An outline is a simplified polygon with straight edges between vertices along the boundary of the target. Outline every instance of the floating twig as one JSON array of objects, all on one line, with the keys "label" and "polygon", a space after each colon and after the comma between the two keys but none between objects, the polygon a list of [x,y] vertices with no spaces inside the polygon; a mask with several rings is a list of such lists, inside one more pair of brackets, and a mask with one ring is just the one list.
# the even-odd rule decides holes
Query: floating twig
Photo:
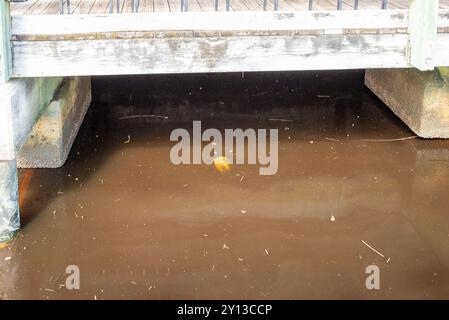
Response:
[{"label": "floating twig", "polygon": [[120,120],[129,119],[138,118],[157,118],[168,119],[168,116],[164,116],[148,114],[146,115],[138,115],[124,116],[117,119]]},{"label": "floating twig", "polygon": [[287,122],[291,122],[294,120],[288,119],[275,118],[271,118],[267,120],[272,121]]},{"label": "floating twig", "polygon": [[371,246],[366,242],[363,240],[361,240],[361,242],[374,252],[383,258],[385,258],[385,256],[381,253]]},{"label": "floating twig", "polygon": [[402,141],[414,139],[418,138],[418,136],[410,136],[408,137],[399,138],[391,139],[362,139],[359,141],[372,142],[387,142]]}]

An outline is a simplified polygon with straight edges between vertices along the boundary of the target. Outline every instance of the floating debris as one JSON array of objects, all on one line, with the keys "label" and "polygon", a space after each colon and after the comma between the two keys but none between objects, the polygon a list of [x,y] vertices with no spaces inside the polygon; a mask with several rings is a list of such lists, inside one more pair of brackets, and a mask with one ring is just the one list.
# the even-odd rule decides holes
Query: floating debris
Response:
[{"label": "floating debris", "polygon": [[391,139],[362,139],[359,141],[370,142],[387,142],[404,141],[418,138],[418,136],[410,136],[408,137],[397,138]]},{"label": "floating debris", "polygon": [[128,135],[128,139],[122,143],[126,144],[130,143],[131,139],[131,137],[132,136]]},{"label": "floating debris", "polygon": [[271,118],[267,120],[272,121],[287,122],[293,122],[293,120],[289,119],[275,118]]},{"label": "floating debris", "polygon": [[126,116],[118,118],[118,120],[130,119],[139,118],[155,118],[168,119],[168,116],[164,116],[149,114],[145,114],[147,115],[136,115]]},{"label": "floating debris", "polygon": [[325,140],[334,141],[335,142],[339,142],[340,140],[339,139],[331,138],[326,137],[326,138],[323,139]]},{"label": "floating debris", "polygon": [[361,240],[361,242],[374,252],[383,258],[385,258],[385,256],[381,253],[378,251],[373,247],[363,240]]},{"label": "floating debris", "polygon": [[222,173],[228,172],[231,170],[231,166],[230,162],[226,157],[222,156],[215,158],[213,162],[216,169],[218,171]]}]

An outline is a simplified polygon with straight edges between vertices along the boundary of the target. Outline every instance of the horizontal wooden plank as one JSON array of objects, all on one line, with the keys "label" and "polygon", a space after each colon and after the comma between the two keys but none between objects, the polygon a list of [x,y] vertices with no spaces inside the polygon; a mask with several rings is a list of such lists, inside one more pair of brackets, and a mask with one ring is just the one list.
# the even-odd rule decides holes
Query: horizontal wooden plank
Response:
[{"label": "horizontal wooden plank", "polygon": [[439,28],[445,28],[449,27],[449,10],[447,9],[441,9],[440,8],[438,17],[437,26]]},{"label": "horizontal wooden plank", "polygon": [[326,35],[316,36],[222,37],[212,38],[206,37],[109,40],[61,41],[13,41],[14,63],[13,61],[13,77],[28,77],[92,75],[180,73],[245,71],[306,70],[407,67],[406,52],[408,38],[407,34],[380,34],[378,35]]},{"label": "horizontal wooden plank", "polygon": [[[59,0],[30,0],[25,2],[18,2],[12,3],[12,15],[18,15],[55,14],[54,7],[58,8]],[[139,6],[139,12],[160,11],[180,11],[181,7],[181,0],[155,0],[153,5],[153,1],[140,1]],[[74,10],[73,14],[80,14],[105,12],[107,9],[107,1],[103,0],[95,1],[94,10],[90,10],[94,1],[90,0],[81,0],[81,5],[78,10]],[[236,11],[241,10],[245,11],[252,10],[262,10],[263,0],[231,0],[231,10]],[[279,0],[280,10],[307,10],[309,6],[309,0]],[[215,11],[214,0],[200,0],[196,1],[190,0],[189,2],[188,11]],[[314,9],[319,10],[334,10],[337,6],[337,0],[314,0]],[[382,0],[361,0],[359,3],[359,10],[375,10],[381,8]],[[409,0],[388,0],[388,9],[407,9],[409,5]],[[342,10],[353,10],[355,0],[344,0]],[[449,8],[449,0],[440,0],[440,9]],[[122,4],[122,12],[131,11],[129,1],[125,1],[124,5]],[[274,10],[273,0],[267,1],[267,10]],[[225,2],[220,0],[218,10],[225,11]],[[87,4],[83,11],[83,3]]]},{"label": "horizontal wooden plank", "polygon": [[408,12],[404,10],[361,10],[359,11],[307,11],[285,12],[195,12],[149,13],[110,15],[70,15],[48,16],[43,15],[27,16],[16,16],[12,18],[12,35],[64,35],[90,33],[125,32],[142,31],[179,31],[188,30],[203,31],[280,30],[324,30],[408,28]]},{"label": "horizontal wooden plank", "polygon": [[[378,29],[346,29],[344,30],[292,30],[258,31],[169,31],[145,31],[123,32],[91,33],[87,33],[64,35],[16,35],[12,36],[12,40],[17,42],[26,41],[66,41],[101,40],[122,40],[131,39],[174,38],[207,37],[231,37],[254,36],[264,37],[271,36],[295,36],[318,35],[328,35],[335,34],[339,35],[346,34],[356,34],[360,35],[367,34],[380,34]],[[382,29],[382,34],[406,33],[407,29]]]},{"label": "horizontal wooden plank", "polygon": [[449,33],[439,33],[437,36],[435,43],[434,54],[434,58],[435,66],[449,66]]}]

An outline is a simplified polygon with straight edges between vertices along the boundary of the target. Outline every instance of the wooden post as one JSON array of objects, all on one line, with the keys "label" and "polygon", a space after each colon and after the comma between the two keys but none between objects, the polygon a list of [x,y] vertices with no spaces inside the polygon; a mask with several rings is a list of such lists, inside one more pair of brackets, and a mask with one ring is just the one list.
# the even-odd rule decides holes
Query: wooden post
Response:
[{"label": "wooden post", "polygon": [[[20,220],[18,202],[18,186],[16,160],[12,159],[5,160],[4,157],[0,157],[0,244],[9,241],[20,228]],[[4,96],[8,93],[5,86],[10,77],[12,64],[11,53],[10,30],[11,26],[10,5],[8,1],[0,0],[0,94],[0,112],[2,128],[5,121],[9,121],[11,116],[8,110]],[[2,155],[3,149],[8,149],[5,142],[12,142],[12,127],[7,125],[0,130],[0,155]]]},{"label": "wooden post", "polygon": [[8,82],[11,72],[12,66],[11,40],[10,42],[11,35],[10,34],[11,24],[10,5],[9,1],[4,0],[0,0],[0,56],[0,82]]},{"label": "wooden post", "polygon": [[408,62],[413,66],[422,71],[434,69],[434,49],[437,33],[437,22],[438,16],[439,0],[410,0],[409,19],[409,23],[408,30],[409,34],[408,57]]},{"label": "wooden post", "polygon": [[10,240],[20,228],[20,219],[18,203],[18,186],[17,175],[16,160],[10,161],[0,161],[0,244]]}]

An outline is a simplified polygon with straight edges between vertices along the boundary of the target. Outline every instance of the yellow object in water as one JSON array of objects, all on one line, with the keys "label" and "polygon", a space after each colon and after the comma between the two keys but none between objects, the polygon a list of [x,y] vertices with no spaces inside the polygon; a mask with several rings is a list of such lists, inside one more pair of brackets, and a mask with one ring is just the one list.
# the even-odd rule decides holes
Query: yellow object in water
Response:
[{"label": "yellow object in water", "polygon": [[15,235],[13,238],[5,242],[1,242],[0,245],[0,249],[2,249],[6,248],[11,245],[15,237]]},{"label": "yellow object in water", "polygon": [[222,172],[220,173],[228,172],[231,170],[231,166],[230,162],[226,157],[222,156],[215,158],[213,163],[217,171]]}]

